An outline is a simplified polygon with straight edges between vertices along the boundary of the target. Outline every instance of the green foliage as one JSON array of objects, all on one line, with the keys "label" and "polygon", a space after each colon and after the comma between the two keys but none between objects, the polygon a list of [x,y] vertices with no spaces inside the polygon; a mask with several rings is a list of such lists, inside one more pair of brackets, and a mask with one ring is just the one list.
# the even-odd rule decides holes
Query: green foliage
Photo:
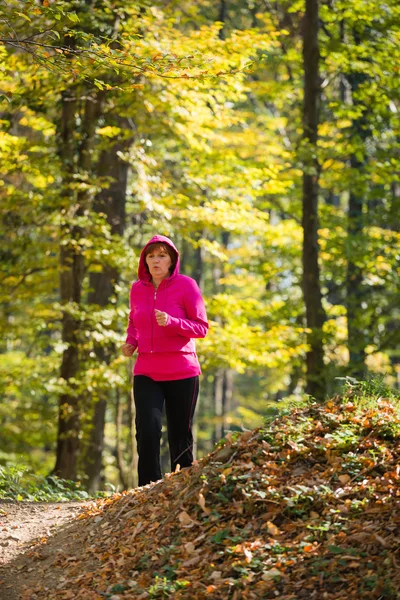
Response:
[{"label": "green foliage", "polygon": [[390,386],[388,386],[383,376],[376,376],[370,375],[364,380],[359,381],[352,377],[347,377],[342,379],[344,385],[344,389],[348,396],[350,396],[356,400],[358,405],[365,402],[375,402],[381,399],[386,399],[389,401],[397,403],[400,401],[400,391]]},{"label": "green foliage", "polygon": [[58,502],[76,500],[87,500],[89,496],[86,491],[80,488],[80,483],[61,479],[54,476],[42,477],[30,473],[27,468],[18,465],[0,466],[0,499],[4,500],[46,502]]},{"label": "green foliage", "polygon": [[148,592],[150,598],[168,598],[173,597],[173,594],[178,592],[188,586],[189,582],[183,580],[179,580],[171,581],[166,577],[162,577],[156,576],[154,584],[149,587]]}]

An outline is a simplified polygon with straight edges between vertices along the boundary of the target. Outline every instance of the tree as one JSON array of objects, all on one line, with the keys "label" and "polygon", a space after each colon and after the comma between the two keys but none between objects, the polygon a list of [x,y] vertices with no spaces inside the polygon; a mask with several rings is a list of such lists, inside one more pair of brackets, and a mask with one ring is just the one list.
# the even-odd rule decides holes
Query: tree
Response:
[{"label": "tree", "polygon": [[318,181],[319,174],[317,141],[318,137],[318,120],[320,96],[318,28],[319,24],[319,0],[306,0],[306,6],[304,18],[303,49],[304,89],[303,120],[303,215],[302,220],[303,234],[303,289],[306,312],[306,320],[309,330],[308,337],[309,349],[306,354],[307,374],[306,392],[319,400],[324,400],[326,389],[324,366],[323,326],[325,319],[325,312],[323,307],[320,280],[318,232],[318,194],[319,190]]}]

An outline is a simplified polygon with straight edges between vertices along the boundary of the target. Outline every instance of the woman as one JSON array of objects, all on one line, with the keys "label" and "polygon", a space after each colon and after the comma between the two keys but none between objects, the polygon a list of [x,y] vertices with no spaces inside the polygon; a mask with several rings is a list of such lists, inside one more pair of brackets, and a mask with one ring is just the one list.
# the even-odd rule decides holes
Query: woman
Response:
[{"label": "woman", "polygon": [[179,465],[186,468],[193,463],[193,447],[192,422],[199,390],[200,365],[196,354],[194,338],[204,338],[207,332],[208,325],[204,303],[200,290],[193,278],[179,274],[179,254],[171,239],[156,234],[144,247],[140,256],[138,272],[139,279],[132,286],[130,294],[130,312],[126,343],[121,347],[124,356],[131,356],[137,348],[138,355],[134,368],[134,397],[136,409],[136,437],[139,457],[138,464],[139,487],[162,477],[160,463],[161,418],[165,401],[169,445],[172,471]]}]

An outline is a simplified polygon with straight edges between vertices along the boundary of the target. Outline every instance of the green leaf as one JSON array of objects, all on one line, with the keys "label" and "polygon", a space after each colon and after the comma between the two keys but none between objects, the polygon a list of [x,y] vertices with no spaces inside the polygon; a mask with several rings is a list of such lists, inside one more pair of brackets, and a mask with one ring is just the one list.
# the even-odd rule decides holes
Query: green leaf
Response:
[{"label": "green leaf", "polygon": [[16,12],[16,14],[17,14],[21,17],[30,22],[31,22],[31,18],[26,14],[21,12]]},{"label": "green leaf", "polygon": [[72,13],[68,12],[67,14],[66,12],[68,19],[74,23],[79,23],[80,21],[79,17],[76,13]]}]

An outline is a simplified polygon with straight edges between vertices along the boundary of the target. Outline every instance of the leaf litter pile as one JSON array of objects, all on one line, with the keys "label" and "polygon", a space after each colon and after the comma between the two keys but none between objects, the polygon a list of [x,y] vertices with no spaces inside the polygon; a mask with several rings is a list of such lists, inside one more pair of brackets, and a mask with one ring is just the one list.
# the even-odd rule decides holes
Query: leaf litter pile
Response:
[{"label": "leaf litter pile", "polygon": [[[125,598],[140,600],[149,598],[226,599],[318,599],[400,598],[400,418],[398,405],[384,398],[368,402],[353,398],[351,391],[322,405],[310,402],[307,406],[284,412],[261,429],[236,435],[231,433],[211,454],[188,469],[167,476],[161,481],[96,502],[75,524],[73,553],[58,552],[45,568],[40,561],[40,544],[31,552],[32,560],[36,560],[40,586],[27,589],[21,598],[66,600],[71,598],[121,600]],[[49,586],[46,573],[49,569],[60,573]],[[42,546],[52,540],[41,540]]]}]

